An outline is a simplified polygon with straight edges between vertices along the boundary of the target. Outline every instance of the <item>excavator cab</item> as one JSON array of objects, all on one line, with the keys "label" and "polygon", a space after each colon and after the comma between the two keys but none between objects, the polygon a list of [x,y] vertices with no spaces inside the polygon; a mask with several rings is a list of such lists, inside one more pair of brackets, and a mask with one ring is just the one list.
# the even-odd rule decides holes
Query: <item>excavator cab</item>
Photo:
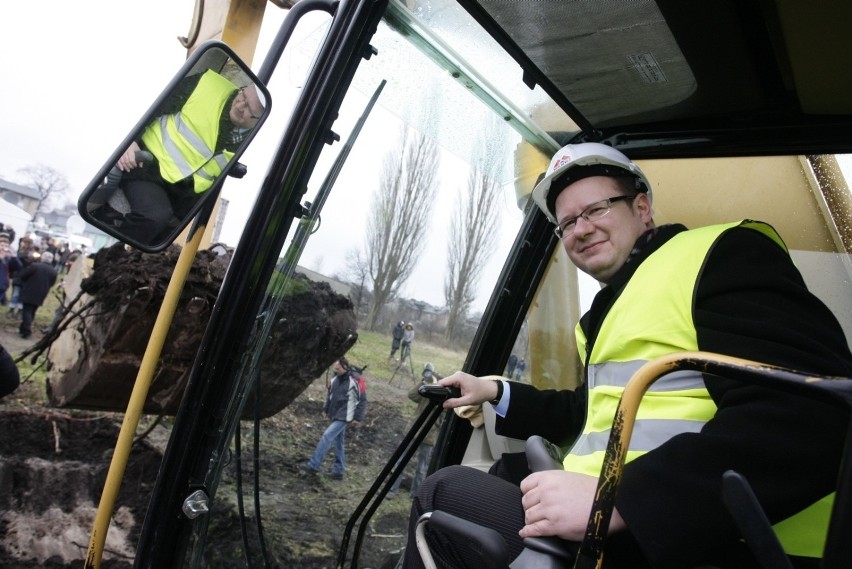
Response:
[{"label": "excavator cab", "polygon": [[[145,251],[157,250],[209,204],[268,114],[270,96],[298,85],[275,150],[251,156],[268,164],[253,201],[245,198],[245,225],[198,350],[150,501],[136,552],[137,567],[200,566],[217,558],[215,532],[237,531],[222,482],[240,420],[271,374],[262,365],[265,355],[281,349],[277,342],[310,336],[315,326],[291,324],[280,313],[278,284],[302,261],[341,262],[349,245],[374,236],[374,212],[405,211],[396,236],[420,242],[417,256],[430,259],[428,273],[414,271],[414,281],[429,282],[437,305],[435,267],[452,266],[454,220],[470,215],[491,246],[489,260],[478,267],[470,291],[478,303],[463,312],[459,327],[466,354],[462,370],[480,376],[502,373],[511,354],[523,354],[526,366],[522,379],[542,389],[575,389],[583,378],[573,328],[601,286],[574,268],[544,217],[528,196],[558,148],[571,142],[601,142],[623,151],[653,181],[656,223],[680,222],[691,228],[738,219],[761,219],[779,230],[811,290],[835,312],[848,339],[852,339],[852,197],[847,180],[852,149],[852,76],[842,64],[852,58],[851,3],[839,0],[810,5],[792,0],[639,1],[627,3],[561,2],[301,0],[280,23],[285,37],[301,21],[311,29],[303,41],[286,47],[274,40],[256,77],[224,45],[215,46],[185,67],[105,164],[79,201],[82,216],[93,225]],[[104,194],[112,168],[141,135],[179,82],[201,67],[221,71],[226,63],[267,101],[256,125],[207,189],[192,192],[189,206],[167,228],[134,237],[96,212],[112,199]],[[383,516],[388,488],[442,410],[432,405],[390,456],[359,489],[364,499],[342,527],[335,567],[378,566],[377,551],[399,550],[405,543],[407,518]],[[477,421],[449,412],[431,458],[430,471],[458,463],[486,470],[504,453],[523,451],[524,442],[496,435],[493,411],[485,404]],[[384,324],[380,303],[367,317],[377,326]],[[482,188],[494,188],[491,201],[475,201]],[[383,530],[369,532],[374,515],[381,517]],[[353,334],[337,338],[336,348],[354,342]],[[848,491],[839,506],[849,515]],[[423,202],[409,202],[411,194],[427,196]],[[296,472],[275,472],[284,480]]]}]

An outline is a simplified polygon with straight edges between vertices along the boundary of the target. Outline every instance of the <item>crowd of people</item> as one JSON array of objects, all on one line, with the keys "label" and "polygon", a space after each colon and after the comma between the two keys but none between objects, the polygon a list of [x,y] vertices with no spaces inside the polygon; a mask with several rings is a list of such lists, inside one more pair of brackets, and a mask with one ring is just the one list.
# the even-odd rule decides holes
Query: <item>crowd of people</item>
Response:
[{"label": "crowd of people", "polygon": [[30,233],[16,238],[14,229],[0,222],[0,305],[7,307],[6,317],[19,322],[19,335],[27,340],[32,334],[32,327],[36,312],[43,303],[61,275],[65,273],[73,262],[84,251],[77,249],[72,249],[67,242],[55,239],[47,239]]}]

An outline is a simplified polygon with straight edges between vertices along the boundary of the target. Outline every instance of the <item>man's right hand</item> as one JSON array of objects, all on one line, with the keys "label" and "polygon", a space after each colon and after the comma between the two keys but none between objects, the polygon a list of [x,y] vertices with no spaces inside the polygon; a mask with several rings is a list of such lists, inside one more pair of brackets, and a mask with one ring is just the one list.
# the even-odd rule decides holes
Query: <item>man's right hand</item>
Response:
[{"label": "man's right hand", "polygon": [[[518,534],[523,538],[555,535],[570,541],[579,542],[583,540],[588,523],[588,517],[597,491],[598,479],[592,476],[558,470],[550,470],[531,474],[521,482],[520,488],[523,493],[522,503],[525,513],[525,525]],[[616,508],[611,517],[608,533],[615,533],[626,529],[626,524]]]}]

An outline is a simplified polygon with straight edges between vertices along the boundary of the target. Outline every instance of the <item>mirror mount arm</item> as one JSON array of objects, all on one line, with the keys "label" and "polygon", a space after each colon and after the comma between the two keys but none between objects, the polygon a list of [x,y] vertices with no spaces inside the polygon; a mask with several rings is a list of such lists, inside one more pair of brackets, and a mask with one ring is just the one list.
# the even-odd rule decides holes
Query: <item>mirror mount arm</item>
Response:
[{"label": "mirror mount arm", "polygon": [[294,213],[294,218],[298,219],[302,219],[306,218],[311,217],[312,213],[312,203],[309,201],[305,201],[303,205],[297,205],[297,209]]},{"label": "mirror mount arm", "polygon": [[198,230],[202,232],[205,230],[218,199],[209,199],[202,207],[194,219],[190,228],[187,234],[186,243],[190,243]]},{"label": "mirror mount arm", "polygon": [[313,11],[322,10],[333,16],[340,0],[301,0],[293,5],[289,10],[288,16],[280,28],[268,51],[267,55],[258,71],[257,76],[264,84],[268,84],[275,68],[301,17]]},{"label": "mirror mount arm", "polygon": [[178,40],[184,48],[190,49],[194,46],[200,34],[202,21],[204,16],[204,4],[203,0],[196,0],[193,18],[188,36],[184,37],[179,36]]},{"label": "mirror mount arm", "polygon": [[239,179],[243,178],[247,173],[247,166],[239,162],[235,162],[228,173],[228,176],[233,177]]}]

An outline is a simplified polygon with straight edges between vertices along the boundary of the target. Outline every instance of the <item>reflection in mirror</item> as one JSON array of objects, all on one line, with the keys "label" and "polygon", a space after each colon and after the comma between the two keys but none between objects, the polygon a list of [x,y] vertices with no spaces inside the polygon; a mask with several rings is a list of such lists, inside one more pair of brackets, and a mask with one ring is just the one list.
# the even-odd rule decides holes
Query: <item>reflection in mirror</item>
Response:
[{"label": "reflection in mirror", "polygon": [[269,101],[265,90],[244,65],[220,44],[206,49],[184,68],[189,70],[179,74],[128,138],[129,142],[114,154],[105,176],[98,176],[80,200],[81,215],[105,232],[146,251],[154,251],[166,247],[196,214],[222,174],[241,175],[231,167],[252,138],[257,126],[269,112]]}]

